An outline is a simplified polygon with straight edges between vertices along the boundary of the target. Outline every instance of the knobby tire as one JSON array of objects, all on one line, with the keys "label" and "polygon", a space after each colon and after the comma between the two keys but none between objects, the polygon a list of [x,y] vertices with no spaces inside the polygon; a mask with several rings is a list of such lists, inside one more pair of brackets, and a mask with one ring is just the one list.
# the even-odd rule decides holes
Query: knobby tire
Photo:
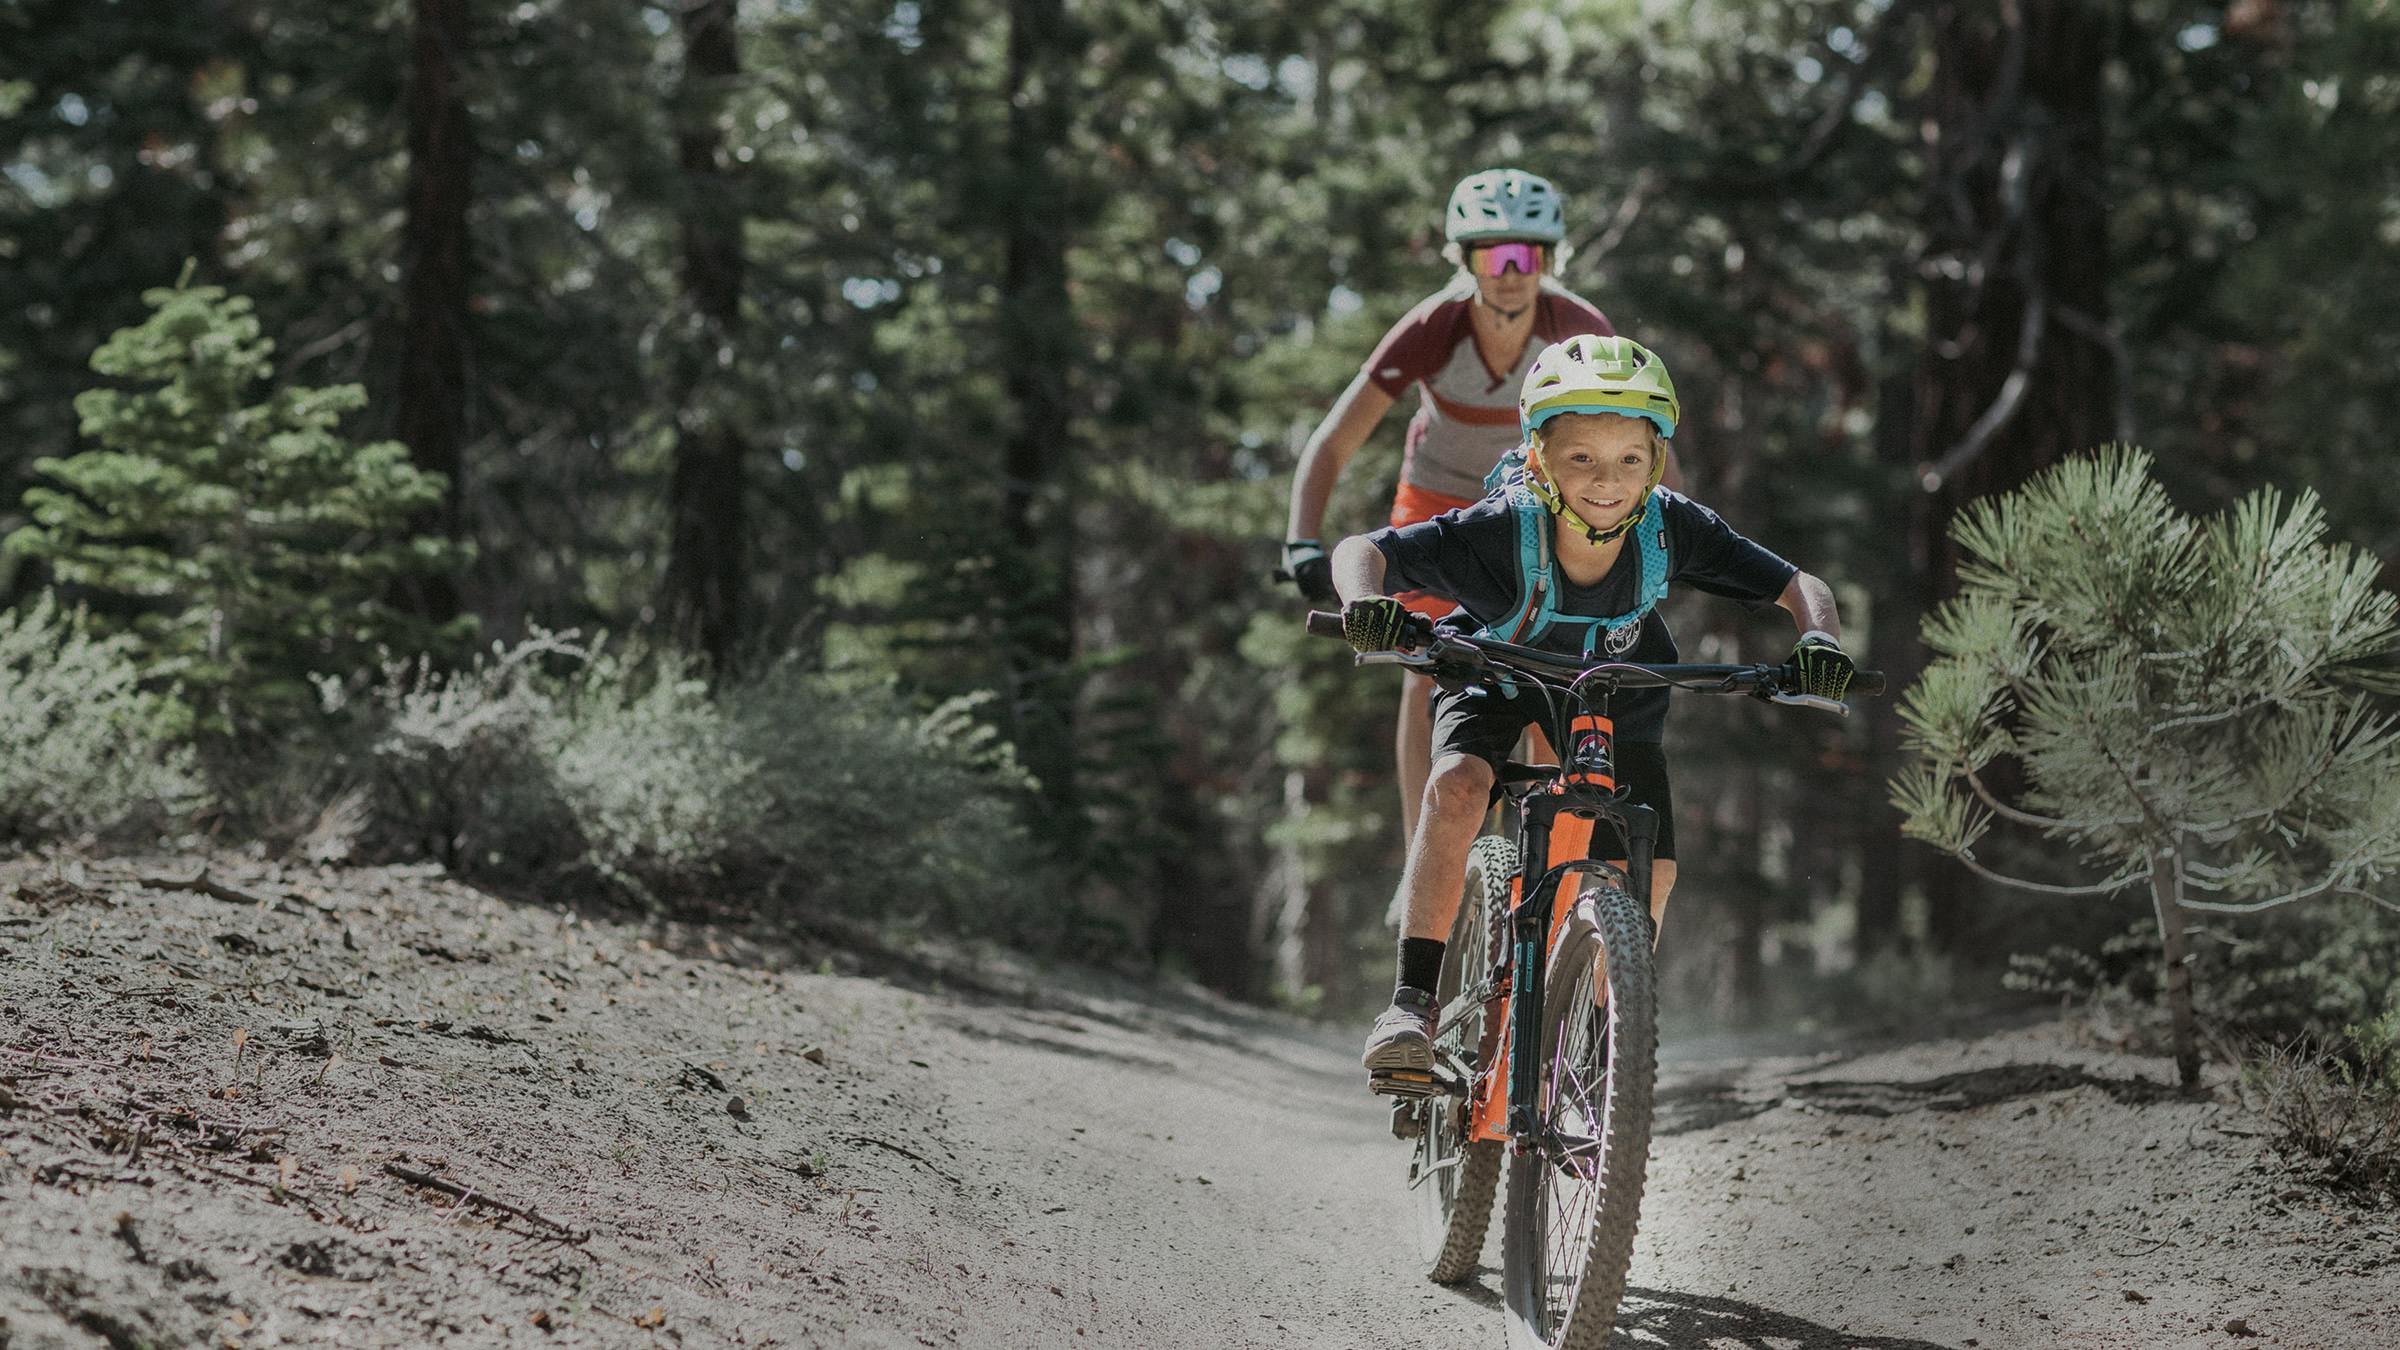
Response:
[{"label": "knobby tire", "polygon": [[[1608,1343],[1629,1273],[1648,1161],[1656,1067],[1655,993],[1650,916],[1614,882],[1594,881],[1572,909],[1548,957],[1543,1016],[1542,1115],[1548,1134],[1512,1159],[1504,1231],[1503,1279],[1510,1316],[1510,1345],[1518,1350],[1599,1350]],[[1605,1017],[1594,1011],[1596,977],[1607,981]],[[1561,1148],[1557,1136],[1588,1142]]]},{"label": "knobby tire", "polygon": [[[1432,1281],[1451,1284],[1470,1277],[1478,1266],[1503,1161],[1503,1145],[1496,1141],[1469,1141],[1466,1137],[1471,1101],[1442,1095],[1422,1104],[1423,1128],[1415,1143],[1411,1175],[1418,1198],[1422,1247]],[[1437,998],[1445,1022],[1458,1010],[1452,1005],[1482,983],[1491,968],[1494,933],[1505,923],[1518,856],[1516,846],[1506,838],[1488,835],[1478,838],[1471,849],[1460,911],[1454,922]],[[1437,1050],[1460,1063],[1480,1067],[1480,1056],[1497,1038],[1486,1036],[1486,1018],[1496,1016],[1488,1007],[1474,1010],[1437,1042]]]}]

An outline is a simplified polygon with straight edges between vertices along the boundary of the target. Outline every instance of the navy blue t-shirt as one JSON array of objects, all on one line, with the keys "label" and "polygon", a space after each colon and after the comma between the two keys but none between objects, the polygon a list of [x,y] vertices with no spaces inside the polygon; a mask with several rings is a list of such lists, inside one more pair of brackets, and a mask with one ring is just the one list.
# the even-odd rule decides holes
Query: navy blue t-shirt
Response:
[{"label": "navy blue t-shirt", "polygon": [[[1504,494],[1497,494],[1410,526],[1383,528],[1366,536],[1385,557],[1387,590],[1428,590],[1452,597],[1479,626],[1512,619],[1521,598],[1519,531],[1514,514]],[[1775,601],[1799,570],[1794,565],[1735,531],[1707,507],[1662,487],[1655,490],[1650,509],[1663,512],[1669,582],[1751,604]],[[1613,616],[1633,610],[1639,599],[1640,544],[1632,535],[1604,578],[1590,586],[1575,585],[1559,567],[1558,611],[1568,615]],[[1667,689],[1621,692],[1610,707],[1618,739],[1627,743],[1663,741]],[[1676,663],[1680,655],[1663,613],[1654,608],[1643,620],[1634,647],[1619,659],[1645,663]],[[1531,646],[1580,656],[1587,626],[1561,624]]]}]

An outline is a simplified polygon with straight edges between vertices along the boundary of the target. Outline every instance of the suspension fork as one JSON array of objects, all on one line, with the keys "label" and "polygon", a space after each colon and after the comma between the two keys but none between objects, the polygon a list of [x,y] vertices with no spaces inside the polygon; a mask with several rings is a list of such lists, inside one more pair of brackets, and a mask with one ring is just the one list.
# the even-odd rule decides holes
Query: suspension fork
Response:
[{"label": "suspension fork", "polygon": [[1650,921],[1652,942],[1656,941],[1657,930],[1652,908],[1654,856],[1658,829],[1656,812],[1653,808],[1638,804],[1629,804],[1622,808],[1623,828],[1628,842],[1627,871],[1633,894],[1646,920]]},{"label": "suspension fork", "polygon": [[[1547,864],[1553,823],[1565,799],[1542,793],[1527,801],[1520,858],[1542,860],[1537,869],[1521,861],[1520,900],[1509,915],[1508,936],[1511,952],[1507,1131],[1518,1150],[1528,1147],[1540,1130],[1539,1086],[1548,945],[1556,913],[1556,891],[1580,870]],[[1650,912],[1657,831],[1657,813],[1648,806],[1630,803],[1606,812],[1627,839],[1627,871],[1634,898],[1647,920]],[[1588,861],[1603,862],[1599,831],[1594,831]]]},{"label": "suspension fork", "polygon": [[1519,900],[1510,916],[1511,976],[1507,1132],[1521,1151],[1538,1131],[1539,1046],[1549,924],[1561,875],[1548,866],[1550,838],[1559,798],[1537,793],[1526,802],[1521,850]]}]

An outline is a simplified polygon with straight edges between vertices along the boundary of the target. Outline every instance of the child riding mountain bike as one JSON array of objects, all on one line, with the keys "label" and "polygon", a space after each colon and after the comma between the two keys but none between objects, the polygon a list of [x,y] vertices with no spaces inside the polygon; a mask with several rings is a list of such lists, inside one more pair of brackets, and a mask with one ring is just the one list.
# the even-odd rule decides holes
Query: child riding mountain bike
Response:
[{"label": "child riding mountain bike", "polygon": [[[1396,400],[1414,384],[1423,401],[1409,424],[1400,480],[1388,523],[1403,527],[1470,503],[1483,494],[1483,480],[1504,452],[1517,443],[1515,397],[1532,360],[1546,345],[1585,333],[1607,335],[1614,331],[1601,311],[1551,278],[1565,254],[1562,199],[1549,181],[1517,169],[1491,169],[1472,174],[1457,184],[1446,207],[1444,256],[1460,268],[1450,285],[1418,305],[1388,332],[1305,444],[1293,483],[1284,570],[1311,602],[1334,599],[1329,557],[1318,538],[1328,500],[1344,469]],[[1431,681],[1413,673],[1405,678],[1395,740],[1405,845],[1414,828],[1428,764]],[[1445,595],[1410,594],[1400,600],[1431,618],[1451,608]],[[1671,463],[1666,482],[1680,485]]]},{"label": "child riding mountain bike", "polygon": [[[1756,606],[1772,603],[1790,612],[1801,634],[1790,660],[1799,691],[1839,700],[1856,669],[1839,644],[1839,617],[1826,584],[1735,531],[1711,510],[1661,484],[1681,405],[1659,357],[1629,338],[1583,334],[1542,350],[1517,400],[1523,443],[1493,474],[1498,489],[1474,504],[1342,541],[1332,557],[1332,580],[1343,602],[1343,634],[1360,653],[1398,647],[1413,619],[1393,590],[1428,590],[1454,598],[1481,635],[1598,662],[1674,663],[1679,652],[1657,605],[1674,582]],[[1405,911],[1393,1005],[1376,1020],[1362,1059],[1369,1071],[1430,1071],[1433,1061],[1431,1019],[1448,936],[1461,901],[1460,881],[1502,765],[1526,726],[1542,724],[1538,691],[1498,692],[1471,685],[1434,698],[1431,765],[1400,885]],[[1617,780],[1659,815],[1651,909],[1659,921],[1676,876],[1670,783],[1663,742],[1667,689],[1627,690],[1610,710],[1616,727]],[[1597,854],[1623,865],[1626,848]]]}]

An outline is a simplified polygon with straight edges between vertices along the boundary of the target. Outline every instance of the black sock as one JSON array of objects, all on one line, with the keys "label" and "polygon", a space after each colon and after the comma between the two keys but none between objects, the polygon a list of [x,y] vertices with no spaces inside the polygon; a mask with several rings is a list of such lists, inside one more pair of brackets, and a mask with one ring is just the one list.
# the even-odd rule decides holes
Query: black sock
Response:
[{"label": "black sock", "polygon": [[1398,984],[1431,992],[1437,989],[1446,947],[1445,941],[1404,936],[1399,943],[1398,968]]}]

